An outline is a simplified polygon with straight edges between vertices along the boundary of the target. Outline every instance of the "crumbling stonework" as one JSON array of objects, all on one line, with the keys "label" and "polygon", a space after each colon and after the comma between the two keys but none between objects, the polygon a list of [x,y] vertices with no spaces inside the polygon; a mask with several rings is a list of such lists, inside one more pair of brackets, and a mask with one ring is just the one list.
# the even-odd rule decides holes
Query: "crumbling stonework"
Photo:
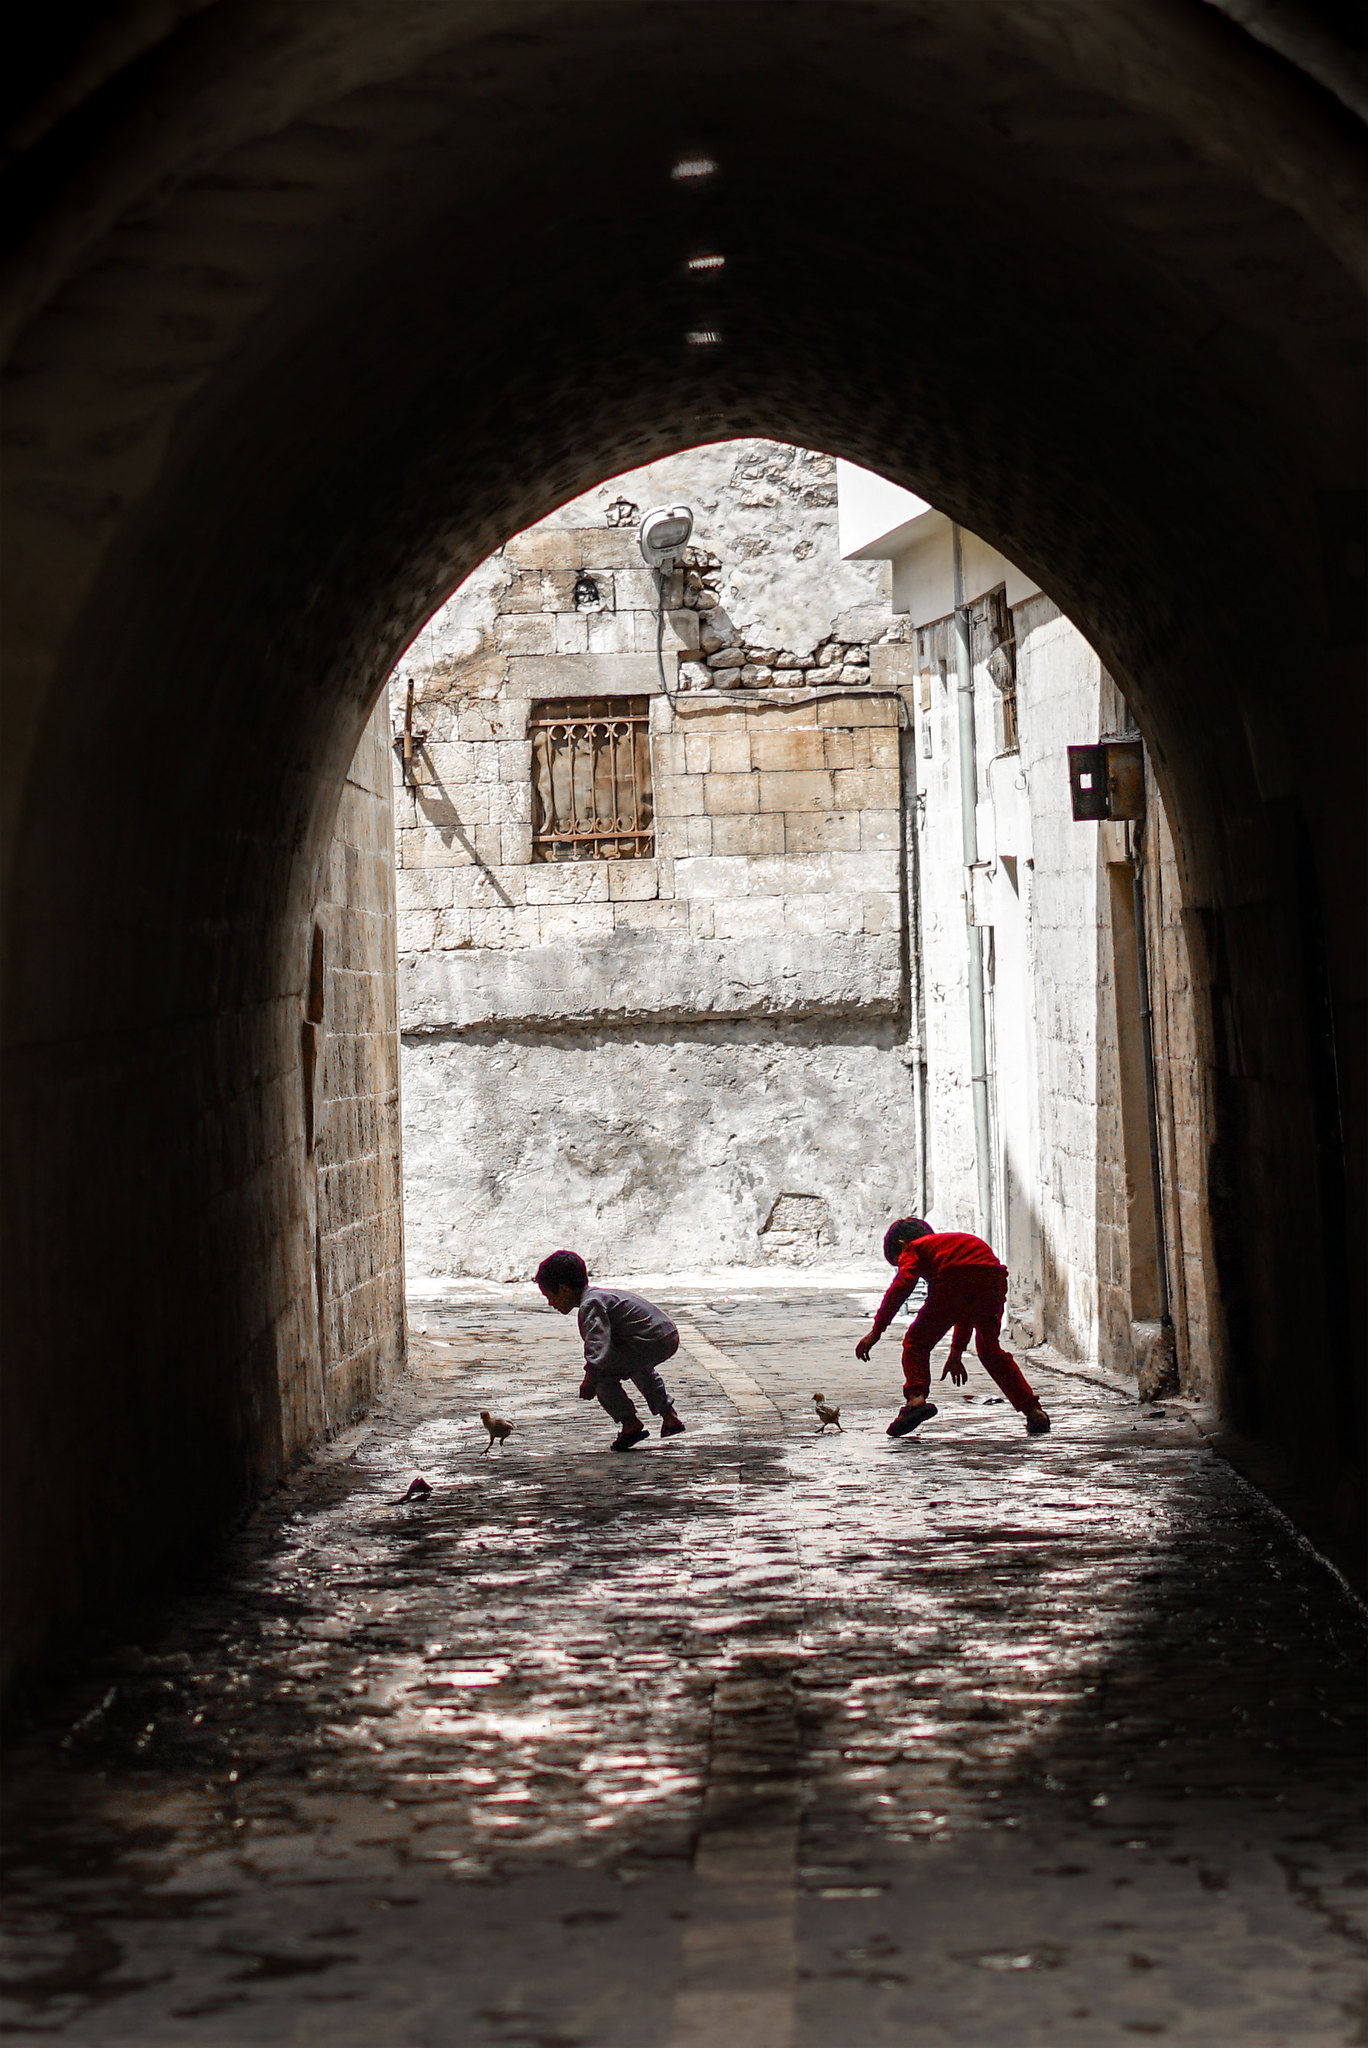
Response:
[{"label": "crumbling stonework", "polygon": [[[888,576],[881,566],[843,561],[838,549],[837,464],[829,454],[764,440],[729,440],[691,448],[610,480],[559,508],[477,569],[423,631],[414,651],[437,651],[487,623],[486,594],[498,586],[514,550],[556,550],[555,535],[575,530],[595,532],[589,567],[620,563],[639,574],[645,569],[634,536],[641,515],[655,505],[686,502],[694,513],[691,561],[707,590],[724,614],[744,645],[792,651],[810,664],[816,648],[833,640],[845,645],[866,644],[902,627],[888,607]],[[604,535],[624,534],[620,556],[604,545]]]},{"label": "crumbling stonework", "polygon": [[[666,580],[666,601],[697,613],[697,638],[693,639],[684,620],[685,644],[697,646],[697,659],[680,660],[679,679],[683,689],[789,687],[802,683],[817,687],[841,683],[863,684],[869,680],[870,656],[868,637],[845,638],[840,632],[829,632],[804,652],[752,640],[729,616],[722,602],[724,574],[722,558],[711,551],[691,546],[683,555],[680,569]],[[844,622],[845,632],[870,630],[871,621],[857,612]]]}]

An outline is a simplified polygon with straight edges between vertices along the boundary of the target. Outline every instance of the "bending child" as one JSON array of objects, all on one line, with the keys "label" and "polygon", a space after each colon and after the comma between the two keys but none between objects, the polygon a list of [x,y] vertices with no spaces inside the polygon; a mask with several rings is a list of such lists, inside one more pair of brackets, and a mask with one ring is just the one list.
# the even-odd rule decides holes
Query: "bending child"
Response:
[{"label": "bending child", "polygon": [[584,1259],[569,1250],[558,1250],[545,1259],[537,1269],[536,1282],[549,1304],[564,1316],[578,1310],[578,1329],[584,1342],[585,1374],[579,1390],[580,1399],[596,1399],[621,1428],[611,1447],[615,1452],[629,1451],[649,1434],[622,1382],[629,1379],[661,1421],[660,1438],[665,1439],[685,1431],[657,1368],[679,1349],[679,1332],[668,1316],[645,1298],[622,1290],[589,1285]]},{"label": "bending child", "polygon": [[939,1412],[929,1398],[931,1351],[948,1330],[957,1325],[947,1372],[957,1383],[963,1383],[961,1328],[972,1326],[979,1360],[1014,1408],[1025,1417],[1028,1435],[1048,1433],[1051,1421],[1011,1356],[1001,1346],[999,1334],[1006,1297],[1008,1272],[985,1241],[968,1233],[936,1232],[920,1217],[895,1220],[884,1237],[884,1255],[898,1270],[880,1305],[870,1331],[854,1348],[863,1362],[920,1279],[928,1283],[925,1303],[906,1331],[903,1347],[904,1405],[888,1428],[888,1435],[900,1438]]}]

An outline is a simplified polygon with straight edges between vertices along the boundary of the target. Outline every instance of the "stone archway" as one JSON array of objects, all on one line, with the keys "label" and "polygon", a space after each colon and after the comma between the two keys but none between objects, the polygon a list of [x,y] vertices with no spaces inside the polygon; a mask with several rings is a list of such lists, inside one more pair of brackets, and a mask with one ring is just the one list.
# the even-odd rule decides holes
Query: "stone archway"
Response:
[{"label": "stone archway", "polygon": [[[9,930],[12,1558],[17,1656],[215,1530],[310,1441],[313,1277],[298,1066],[314,884],[345,767],[390,660],[434,600],[493,545],[587,483],[702,437],[761,432],[833,448],[916,488],[1032,569],[1121,678],[1149,739],[1179,831],[1209,996],[1216,1137],[1211,1163],[1237,1415],[1281,1435],[1306,1480],[1353,1512],[1360,1381],[1333,1330],[1362,1189],[1345,1189],[1341,1125],[1360,1112],[1359,766],[1346,723],[1356,631],[1348,562],[1361,363],[1356,132],[1323,49],[1313,75],[1196,0],[1139,0],[1118,16],[1049,0],[1010,25],[979,5],[733,5],[678,14],[596,4],[340,8],[299,18],[235,0],[162,31],[132,7],[49,58],[20,134],[25,235],[10,273]],[[1312,1244],[1299,1288],[1277,1288],[1272,1267],[1290,1217]],[[1307,1361],[1293,1413],[1282,1395],[1287,1359]],[[704,249],[728,259],[701,283],[685,262]]]}]

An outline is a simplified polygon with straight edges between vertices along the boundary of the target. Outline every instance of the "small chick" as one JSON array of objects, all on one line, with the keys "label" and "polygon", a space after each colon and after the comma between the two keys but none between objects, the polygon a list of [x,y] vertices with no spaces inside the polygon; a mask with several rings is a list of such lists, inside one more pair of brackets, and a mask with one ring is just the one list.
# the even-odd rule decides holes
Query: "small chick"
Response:
[{"label": "small chick", "polygon": [[844,1433],[840,1420],[840,1407],[827,1404],[823,1393],[814,1393],[812,1397],[819,1422],[818,1434],[823,1433],[827,1427],[834,1425],[840,1433]]},{"label": "small chick", "polygon": [[413,1478],[407,1491],[402,1498],[405,1501],[424,1498],[430,1494],[432,1489],[429,1483],[420,1476]]},{"label": "small chick", "polygon": [[480,1419],[489,1436],[489,1441],[483,1454],[487,1456],[497,1440],[501,1447],[513,1431],[514,1425],[490,1414],[488,1410],[481,1410]]}]

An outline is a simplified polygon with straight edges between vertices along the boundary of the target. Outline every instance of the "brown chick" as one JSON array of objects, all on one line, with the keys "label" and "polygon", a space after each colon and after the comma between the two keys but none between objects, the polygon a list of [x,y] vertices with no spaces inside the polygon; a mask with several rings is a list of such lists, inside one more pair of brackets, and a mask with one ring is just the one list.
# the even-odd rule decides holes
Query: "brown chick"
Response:
[{"label": "brown chick", "polygon": [[489,1435],[489,1441],[483,1455],[488,1455],[496,1441],[502,1446],[513,1431],[514,1425],[490,1414],[488,1410],[481,1410],[480,1419]]},{"label": "brown chick", "polygon": [[827,1404],[823,1393],[814,1393],[812,1397],[819,1420],[819,1434],[824,1432],[826,1428],[834,1425],[840,1433],[844,1433],[840,1420],[840,1407]]}]

